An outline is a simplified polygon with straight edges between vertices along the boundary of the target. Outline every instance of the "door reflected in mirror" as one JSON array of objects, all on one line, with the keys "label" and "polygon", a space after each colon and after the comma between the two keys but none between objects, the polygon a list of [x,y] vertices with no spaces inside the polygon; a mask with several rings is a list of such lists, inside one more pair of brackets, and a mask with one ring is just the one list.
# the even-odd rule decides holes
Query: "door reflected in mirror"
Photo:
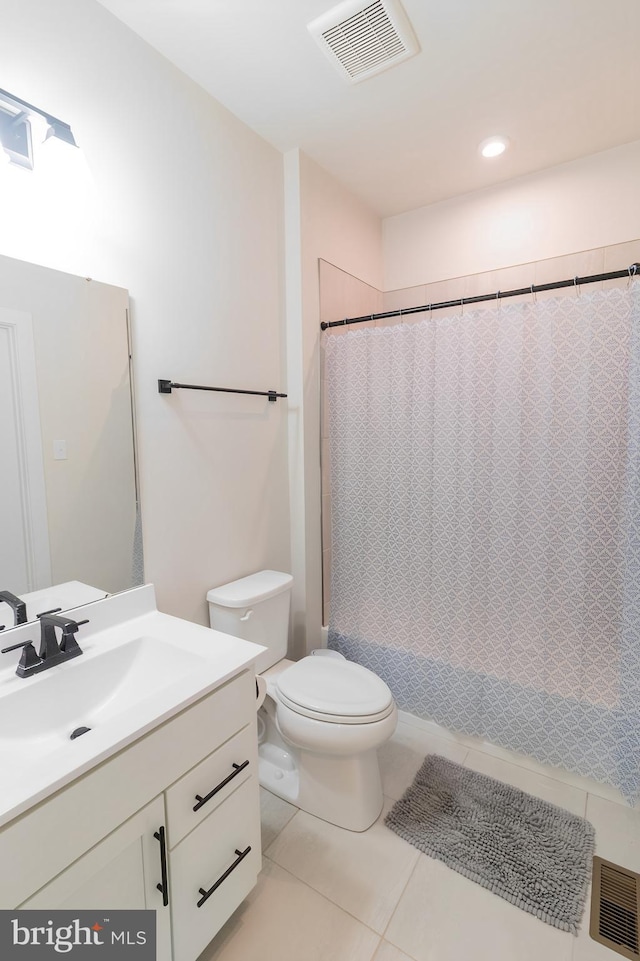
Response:
[{"label": "door reflected in mirror", "polygon": [[[29,619],[46,598],[47,607],[69,607],[143,583],[142,546],[136,479],[127,290],[0,256],[0,435],[3,453],[0,471],[0,589],[21,597],[39,592],[28,604]],[[16,623],[12,606],[0,600],[0,625],[10,628]],[[57,597],[52,585],[62,585]]]}]

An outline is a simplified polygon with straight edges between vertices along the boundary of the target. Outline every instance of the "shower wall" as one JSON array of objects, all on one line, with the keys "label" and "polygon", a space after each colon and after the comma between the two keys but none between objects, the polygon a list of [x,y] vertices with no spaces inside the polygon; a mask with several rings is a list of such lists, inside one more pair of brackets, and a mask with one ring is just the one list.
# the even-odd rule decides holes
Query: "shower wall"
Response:
[{"label": "shower wall", "polygon": [[[633,262],[640,262],[640,239],[539,261],[401,289],[382,292],[332,265],[320,260],[320,319],[327,322],[349,317],[451,300],[552,282],[569,278],[623,269]],[[344,336],[350,328],[332,328],[322,336],[321,419],[323,606],[323,623],[327,623],[330,598],[331,562],[331,507],[330,472],[325,378],[324,373],[324,345],[328,337]],[[377,327],[401,323],[420,323],[428,316],[424,313],[404,317],[373,321]],[[624,279],[589,285],[590,290],[606,287],[623,286],[628,282]],[[456,306],[438,311],[438,317],[459,314],[465,307]],[[473,309],[500,310],[500,301],[474,305]],[[538,299],[567,294],[567,290],[536,293]],[[519,298],[510,298],[509,303],[516,303]]]},{"label": "shower wall", "polygon": [[[320,322],[329,322],[349,317],[381,312],[385,309],[383,292],[324,260],[319,260]],[[324,347],[328,333],[320,337],[320,402],[321,422],[320,429],[321,449],[320,453],[322,496],[322,590],[323,624],[328,624],[328,607],[330,595],[331,565],[331,509],[327,407],[326,402],[325,362]],[[349,328],[333,328],[330,336],[342,336]]]}]

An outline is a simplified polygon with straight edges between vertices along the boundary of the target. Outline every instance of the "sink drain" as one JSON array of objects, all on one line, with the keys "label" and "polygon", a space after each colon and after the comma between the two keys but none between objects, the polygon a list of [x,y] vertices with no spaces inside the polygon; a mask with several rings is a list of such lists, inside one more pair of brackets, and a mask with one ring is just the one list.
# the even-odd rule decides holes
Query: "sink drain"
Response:
[{"label": "sink drain", "polygon": [[70,736],[71,740],[75,739],[91,730],[91,728],[86,726],[80,726],[73,731]]}]

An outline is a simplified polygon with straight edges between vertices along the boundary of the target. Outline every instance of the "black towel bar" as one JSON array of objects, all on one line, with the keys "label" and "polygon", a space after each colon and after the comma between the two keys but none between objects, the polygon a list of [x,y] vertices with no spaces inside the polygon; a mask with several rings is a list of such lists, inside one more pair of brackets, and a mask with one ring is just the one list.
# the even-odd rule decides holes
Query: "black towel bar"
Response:
[{"label": "black towel bar", "polygon": [[260,396],[266,396],[270,402],[275,402],[279,398],[286,398],[287,394],[274,391],[276,390],[259,391],[214,387],[177,383],[164,379],[158,379],[158,393],[171,394],[173,389],[184,389],[201,390]]}]

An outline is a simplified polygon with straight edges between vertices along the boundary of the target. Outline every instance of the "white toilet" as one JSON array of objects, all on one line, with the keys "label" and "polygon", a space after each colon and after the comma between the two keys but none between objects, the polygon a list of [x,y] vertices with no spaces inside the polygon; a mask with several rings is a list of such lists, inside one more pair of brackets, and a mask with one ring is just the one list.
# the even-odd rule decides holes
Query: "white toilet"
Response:
[{"label": "white toilet", "polygon": [[266,682],[266,697],[258,715],[260,783],[270,791],[310,813],[349,830],[364,831],[379,817],[383,802],[377,750],[395,731],[398,713],[389,687],[374,673],[339,656],[308,656],[295,663],[286,659],[289,612],[292,576],[281,572],[262,571],[208,591],[210,622],[213,629],[256,642],[268,648],[256,661],[256,671]]}]

